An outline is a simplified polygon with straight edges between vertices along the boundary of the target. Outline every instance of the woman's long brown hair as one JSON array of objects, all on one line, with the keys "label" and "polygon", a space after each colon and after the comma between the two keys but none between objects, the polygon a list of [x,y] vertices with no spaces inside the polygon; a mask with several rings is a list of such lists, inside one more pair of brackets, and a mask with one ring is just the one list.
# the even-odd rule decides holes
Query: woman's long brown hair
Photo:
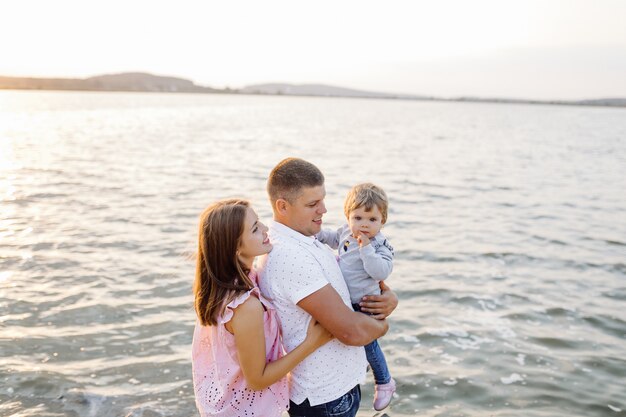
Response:
[{"label": "woman's long brown hair", "polygon": [[207,207],[200,217],[198,248],[195,278],[193,289],[195,300],[195,311],[202,325],[207,326],[217,324],[217,319],[225,305],[239,294],[252,288],[253,284],[248,275],[249,271],[245,265],[238,259],[237,252],[242,234],[249,202],[237,199],[230,199],[216,202]]}]

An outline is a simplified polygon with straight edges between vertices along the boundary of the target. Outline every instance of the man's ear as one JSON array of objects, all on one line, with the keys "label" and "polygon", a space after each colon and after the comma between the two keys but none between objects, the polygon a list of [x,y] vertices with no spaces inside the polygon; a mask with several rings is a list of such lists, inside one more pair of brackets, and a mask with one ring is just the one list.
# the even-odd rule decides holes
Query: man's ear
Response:
[{"label": "man's ear", "polygon": [[286,215],[287,210],[289,203],[284,199],[280,198],[276,200],[275,205],[275,209],[278,214],[282,216]]}]

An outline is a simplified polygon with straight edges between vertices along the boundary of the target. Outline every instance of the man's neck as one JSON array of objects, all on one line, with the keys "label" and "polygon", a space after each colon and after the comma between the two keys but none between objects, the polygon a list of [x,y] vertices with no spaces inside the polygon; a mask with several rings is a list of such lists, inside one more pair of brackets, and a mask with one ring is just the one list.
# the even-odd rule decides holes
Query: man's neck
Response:
[{"label": "man's neck", "polygon": [[280,219],[274,216],[273,220],[277,223],[278,223],[294,231],[295,232],[302,234],[302,235],[307,237],[311,237],[313,236],[304,234],[290,225],[290,224],[283,219]]}]

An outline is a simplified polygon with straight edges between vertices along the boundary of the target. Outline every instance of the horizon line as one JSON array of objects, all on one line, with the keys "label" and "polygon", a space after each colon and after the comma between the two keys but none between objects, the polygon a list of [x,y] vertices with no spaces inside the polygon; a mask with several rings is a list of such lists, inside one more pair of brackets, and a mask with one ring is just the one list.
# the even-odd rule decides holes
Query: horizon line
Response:
[{"label": "horizon line", "polygon": [[[164,79],[174,79],[191,83],[192,87],[215,91],[189,91],[116,88],[77,88],[68,87],[64,88],[44,87],[15,87],[5,86],[0,83],[0,90],[31,91],[75,91],[112,92],[152,92],[175,93],[212,94],[230,94],[253,95],[328,97],[345,98],[370,98],[424,101],[477,102],[487,102],[505,104],[579,105],[614,107],[626,107],[626,97],[602,97],[571,99],[545,99],[523,98],[507,96],[481,96],[473,95],[443,96],[420,94],[373,91],[316,82],[297,83],[291,82],[262,82],[251,84],[238,88],[227,87],[219,88],[197,84],[194,80],[180,76],[168,75],[160,75],[143,71],[128,71],[98,74],[82,78],[76,77],[47,77],[25,76],[10,76],[0,75],[0,80],[4,79],[42,81],[83,81],[110,76],[138,75]],[[252,92],[240,91],[249,88],[268,86],[268,85],[289,86],[301,87],[312,86],[351,91],[359,95],[301,93],[265,92],[260,91]]]}]

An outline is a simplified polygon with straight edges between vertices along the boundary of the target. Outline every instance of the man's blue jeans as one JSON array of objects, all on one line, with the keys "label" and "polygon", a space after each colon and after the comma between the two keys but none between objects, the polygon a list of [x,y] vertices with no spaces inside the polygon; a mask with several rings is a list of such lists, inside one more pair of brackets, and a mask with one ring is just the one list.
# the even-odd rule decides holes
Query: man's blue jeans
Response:
[{"label": "man's blue jeans", "polygon": [[[385,357],[376,339],[365,347],[366,357],[374,375],[376,385],[386,384],[391,381],[391,376],[386,361]],[[361,311],[359,304],[352,304],[354,310],[358,312]]]},{"label": "man's blue jeans", "polygon": [[361,395],[360,386],[358,385],[347,393],[335,400],[323,404],[311,406],[307,398],[302,404],[296,404],[290,400],[289,417],[355,417],[360,404]]}]

